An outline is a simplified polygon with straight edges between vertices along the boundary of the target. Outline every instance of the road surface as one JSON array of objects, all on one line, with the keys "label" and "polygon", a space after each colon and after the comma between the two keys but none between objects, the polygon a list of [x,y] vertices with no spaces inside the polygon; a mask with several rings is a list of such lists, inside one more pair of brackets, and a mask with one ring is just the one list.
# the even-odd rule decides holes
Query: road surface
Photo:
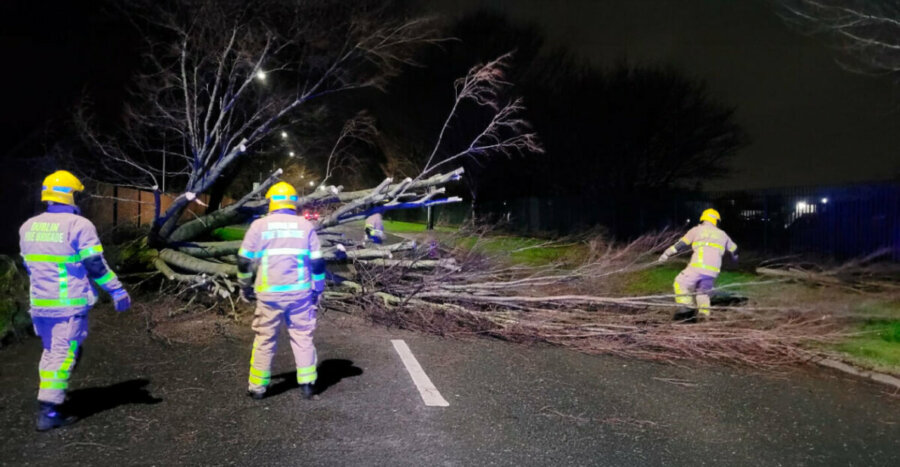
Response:
[{"label": "road surface", "polygon": [[[270,397],[258,402],[245,396],[252,333],[244,326],[221,323],[222,336],[206,344],[164,343],[150,338],[140,313],[115,315],[106,304],[94,310],[84,359],[73,378],[71,400],[84,419],[73,426],[47,433],[35,433],[32,422],[40,343],[33,337],[0,350],[0,465],[712,465],[896,465],[900,456],[900,400],[879,386],[821,371],[758,372],[753,370],[699,365],[680,367],[602,356],[590,356],[545,346],[526,346],[487,339],[457,340],[384,328],[332,311],[321,317],[317,336],[322,392],[316,401],[302,401],[293,386],[293,364],[287,342],[283,338],[273,372],[276,376]],[[448,406],[427,406],[391,340],[402,340]]]}]

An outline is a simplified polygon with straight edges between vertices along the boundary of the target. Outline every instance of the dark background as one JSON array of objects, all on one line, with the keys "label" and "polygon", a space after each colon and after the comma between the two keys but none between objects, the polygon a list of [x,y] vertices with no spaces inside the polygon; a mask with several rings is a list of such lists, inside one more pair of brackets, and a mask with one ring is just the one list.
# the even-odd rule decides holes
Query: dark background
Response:
[{"label": "dark background", "polygon": [[[526,0],[420,0],[414,3],[421,11],[444,15],[449,23],[484,7],[498,12],[515,25],[532,25],[546,37],[546,46],[568,48],[574,58],[602,69],[624,61],[633,65],[669,66],[707,83],[711,96],[736,108],[736,118],[750,137],[750,143],[739,151],[731,164],[735,171],[727,178],[707,181],[704,190],[733,190],[808,185],[828,185],[894,179],[900,174],[895,86],[891,79],[850,73],[835,63],[835,53],[817,38],[804,37],[785,26],[768,1],[723,2],[718,0],[554,1]],[[102,1],[53,1],[41,2],[9,0],[0,3],[0,52],[5,64],[0,83],[4,96],[0,110],[0,150],[4,169],[0,175],[0,196],[12,225],[2,231],[4,249],[15,244],[15,224],[38,208],[35,196],[42,174],[57,168],[47,154],[59,149],[53,144],[71,138],[67,123],[75,105],[86,97],[100,122],[115,122],[126,95],[127,84],[140,62],[137,33]]]},{"label": "dark background", "polygon": [[896,178],[900,173],[897,102],[895,83],[888,77],[877,77],[848,73],[835,62],[836,53],[817,38],[805,37],[789,29],[776,14],[772,2],[752,0],[732,1],[706,0],[569,0],[562,2],[535,0],[491,0],[423,1],[445,14],[460,16],[487,5],[509,15],[514,21],[538,23],[552,45],[564,45],[597,66],[606,66],[622,58],[636,64],[669,64],[707,82],[713,95],[738,108],[737,117],[753,140],[734,160],[734,176],[708,185],[711,189],[734,189],[845,183]]},{"label": "dark background", "polygon": [[[836,64],[833,51],[816,39],[804,37],[788,29],[765,1],[672,0],[602,1],[481,0],[419,1],[421,9],[454,17],[488,6],[509,15],[514,22],[533,22],[543,29],[551,45],[564,45],[595,65],[607,65],[624,58],[631,63],[670,64],[708,82],[713,95],[738,107],[737,117],[754,141],[734,161],[734,177],[711,184],[712,188],[749,188],[862,181],[895,177],[900,169],[897,129],[900,125],[894,84],[890,79],[848,73]],[[47,143],[41,134],[67,118],[74,104],[87,93],[101,115],[114,115],[124,95],[124,87],[139,59],[135,51],[138,43],[131,28],[108,12],[100,1],[6,1],[0,3],[0,52],[5,64],[0,83],[4,96],[0,117],[1,152],[6,158],[33,154],[36,142]]]}]

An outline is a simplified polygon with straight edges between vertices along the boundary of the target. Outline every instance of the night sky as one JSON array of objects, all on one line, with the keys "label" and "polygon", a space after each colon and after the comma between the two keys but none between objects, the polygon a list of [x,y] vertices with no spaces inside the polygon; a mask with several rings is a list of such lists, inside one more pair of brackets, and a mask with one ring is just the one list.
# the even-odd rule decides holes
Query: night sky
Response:
[{"label": "night sky", "polygon": [[[708,185],[713,188],[744,188],[841,183],[892,178],[900,174],[900,139],[896,130],[900,125],[895,86],[889,79],[851,74],[837,66],[834,53],[821,39],[804,37],[786,28],[766,1],[679,0],[557,1],[523,0],[419,0],[425,9],[454,17],[484,6],[507,12],[516,22],[536,22],[544,29],[551,44],[564,45],[597,66],[607,66],[623,58],[634,64],[670,64],[707,81],[714,96],[738,108],[737,116],[753,140],[734,160],[735,178]],[[30,2],[6,0],[0,3],[0,49],[5,65],[0,81],[4,96],[0,114],[0,133],[6,158],[49,119],[64,120],[85,89],[97,100],[98,111],[114,114],[123,96],[122,89],[137,60],[134,54],[135,39],[127,26],[110,21],[93,2]]]},{"label": "night sky", "polygon": [[848,73],[837,65],[835,52],[820,39],[804,37],[786,27],[767,1],[677,0],[568,0],[564,2],[533,0],[442,0],[422,3],[437,5],[443,14],[458,15],[479,7],[491,7],[507,13],[515,20],[540,24],[553,44],[567,46],[597,66],[607,66],[622,58],[636,64],[671,64],[708,82],[713,95],[738,108],[737,117],[753,140],[734,160],[735,178],[709,184],[710,188],[748,188],[841,183],[891,178],[900,174],[900,111],[892,80]]}]

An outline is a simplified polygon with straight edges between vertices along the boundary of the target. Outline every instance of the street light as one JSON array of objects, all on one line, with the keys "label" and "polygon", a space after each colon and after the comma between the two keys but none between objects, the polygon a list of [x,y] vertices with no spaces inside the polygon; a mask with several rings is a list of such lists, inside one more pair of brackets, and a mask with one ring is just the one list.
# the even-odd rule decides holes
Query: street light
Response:
[{"label": "street light", "polygon": [[830,200],[826,197],[824,197],[821,199],[821,203],[823,204],[827,204],[829,201]]},{"label": "street light", "polygon": [[293,157],[295,156],[295,152],[294,151],[290,151],[289,153],[289,157]]},{"label": "street light", "polygon": [[280,134],[282,139],[287,139],[288,135],[286,131],[282,131]]},{"label": "street light", "polygon": [[258,70],[256,74],[256,78],[260,81],[265,81],[267,77],[267,73],[262,70]]},{"label": "street light", "polygon": [[312,187],[315,185],[315,182],[311,180],[309,183],[309,186]]}]

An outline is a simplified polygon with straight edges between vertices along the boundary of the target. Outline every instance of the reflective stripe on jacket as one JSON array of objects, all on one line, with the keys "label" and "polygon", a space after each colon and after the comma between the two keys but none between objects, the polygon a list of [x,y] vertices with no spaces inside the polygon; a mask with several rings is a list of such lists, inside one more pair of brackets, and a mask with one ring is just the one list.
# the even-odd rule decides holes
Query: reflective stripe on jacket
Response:
[{"label": "reflective stripe on jacket", "polygon": [[704,222],[690,230],[680,241],[692,248],[693,254],[689,266],[698,269],[703,270],[705,275],[718,275],[722,264],[722,258],[726,251],[734,254],[737,250],[737,246],[724,231],[708,222]]},{"label": "reflective stripe on jacket", "polygon": [[313,263],[324,263],[318,238],[311,223],[302,217],[293,214],[279,213],[272,213],[253,222],[244,237],[239,255],[254,262],[256,269],[255,291],[261,300],[272,300],[291,299],[284,294],[295,296],[306,296],[312,291],[323,291],[325,278],[324,269],[314,271]]},{"label": "reflective stripe on jacket", "polygon": [[365,223],[365,227],[367,235],[371,237],[375,237],[380,239],[384,237],[383,219],[381,213],[377,213],[371,215],[366,218]]},{"label": "reflective stripe on jacket", "polygon": [[[91,285],[89,275],[83,261],[88,258],[102,255],[103,250],[95,227],[89,220],[76,214],[46,212],[28,220],[20,228],[20,251],[30,276],[31,314],[37,317],[64,317],[76,314],[95,303],[97,294]],[[118,288],[122,285],[110,270],[105,276],[96,279],[97,283],[107,290]]]}]

